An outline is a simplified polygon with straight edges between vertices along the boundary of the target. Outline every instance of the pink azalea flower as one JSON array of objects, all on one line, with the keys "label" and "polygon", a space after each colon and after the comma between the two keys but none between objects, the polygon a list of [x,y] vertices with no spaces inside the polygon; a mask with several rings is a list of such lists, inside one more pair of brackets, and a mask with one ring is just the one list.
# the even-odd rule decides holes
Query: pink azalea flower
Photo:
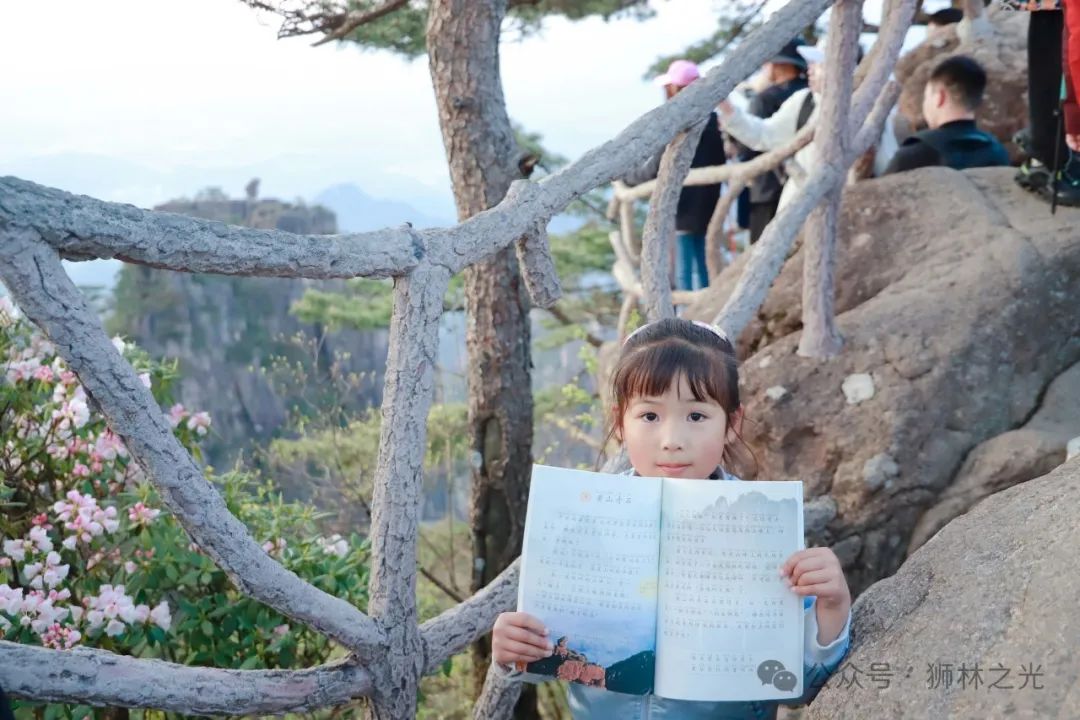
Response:
[{"label": "pink azalea flower", "polygon": [[160,514],[160,510],[151,508],[140,502],[138,502],[130,508],[128,512],[129,518],[133,525],[140,526],[149,526]]},{"label": "pink azalea flower", "polygon": [[211,419],[209,413],[204,411],[191,415],[186,424],[188,429],[194,431],[197,435],[202,436],[206,435],[211,423]]},{"label": "pink azalea flower", "polygon": [[171,626],[171,615],[169,607],[165,601],[161,601],[150,613],[150,618],[152,622],[162,629],[168,631]]},{"label": "pink azalea flower", "polygon": [[175,428],[188,416],[188,412],[182,404],[176,403],[170,409],[168,415],[168,421],[171,427]]}]

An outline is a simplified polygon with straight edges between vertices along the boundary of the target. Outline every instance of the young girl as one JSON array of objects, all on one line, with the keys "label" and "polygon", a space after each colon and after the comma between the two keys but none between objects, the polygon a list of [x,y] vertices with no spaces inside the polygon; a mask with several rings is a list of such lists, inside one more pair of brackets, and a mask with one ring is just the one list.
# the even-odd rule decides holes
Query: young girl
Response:
[{"label": "young girl", "polygon": [[[721,330],[703,323],[667,318],[641,327],[627,338],[612,378],[613,413],[609,435],[625,445],[633,469],[627,474],[707,480],[738,481],[728,470],[732,464],[742,418],[734,347]],[[838,559],[829,548],[812,548],[793,553],[778,570],[789,589],[805,598],[804,695],[791,704],[808,703],[841,662],[849,647],[850,593]],[[733,702],[700,702],[621,694],[573,683],[569,685],[570,703],[575,720],[628,719],[662,717],[671,720],[767,720],[776,716],[777,701]],[[493,628],[493,659],[498,670],[509,679],[514,679],[513,663],[537,661],[552,654],[552,641],[541,621],[525,612],[501,613]]]}]

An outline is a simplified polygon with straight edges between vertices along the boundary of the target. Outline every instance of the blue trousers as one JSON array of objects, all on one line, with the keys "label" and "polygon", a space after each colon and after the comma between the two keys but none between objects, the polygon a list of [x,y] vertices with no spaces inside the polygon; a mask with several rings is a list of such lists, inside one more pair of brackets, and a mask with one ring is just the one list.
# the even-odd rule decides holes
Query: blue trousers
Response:
[{"label": "blue trousers", "polygon": [[[708,274],[706,265],[705,248],[705,234],[680,233],[677,234],[676,257],[676,278],[678,290],[691,290],[704,288],[708,286]],[[695,278],[697,282],[695,287]]]}]

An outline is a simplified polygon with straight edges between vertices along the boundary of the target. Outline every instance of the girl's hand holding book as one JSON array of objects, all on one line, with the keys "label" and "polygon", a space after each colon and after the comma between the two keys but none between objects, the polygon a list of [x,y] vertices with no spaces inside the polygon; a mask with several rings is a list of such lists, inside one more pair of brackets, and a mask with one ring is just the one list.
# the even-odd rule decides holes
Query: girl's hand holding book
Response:
[{"label": "girl's hand holding book", "polygon": [[830,548],[817,547],[801,550],[791,555],[779,569],[787,587],[801,596],[816,596],[816,614],[819,630],[819,642],[826,645],[837,637],[845,625],[851,606],[851,595],[839,560]]},{"label": "girl's hand holding book", "polygon": [[522,612],[507,612],[499,615],[494,625],[492,635],[492,659],[500,665],[509,665],[517,663],[530,663],[550,656],[554,648],[548,635],[548,631],[536,617]]}]

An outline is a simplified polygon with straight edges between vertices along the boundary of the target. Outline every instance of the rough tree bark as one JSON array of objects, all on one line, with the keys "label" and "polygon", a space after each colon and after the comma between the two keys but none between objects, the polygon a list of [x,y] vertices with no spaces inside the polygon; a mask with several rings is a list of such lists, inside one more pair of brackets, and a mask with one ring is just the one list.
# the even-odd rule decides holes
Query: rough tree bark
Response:
[{"label": "rough tree bark", "polygon": [[[804,328],[798,350],[801,356],[823,358],[838,354],[843,344],[835,325],[834,310],[834,281],[836,226],[842,188],[837,186],[828,193],[823,204],[814,210],[804,232],[804,268],[802,294]],[[840,165],[849,153],[852,142],[849,119],[857,43],[862,24],[862,0],[840,0],[832,7],[826,62],[826,80],[818,122],[821,129],[816,140],[818,163],[835,166]]]},{"label": "rough tree bark", "polygon": [[670,279],[670,245],[675,232],[675,213],[684,179],[688,172],[707,119],[699,123],[689,130],[679,134],[666,149],[662,157],[648,216],[643,233],[641,260],[642,285],[646,319],[650,322],[674,316]]},{"label": "rough tree bark", "polygon": [[[391,338],[413,334],[413,342],[390,344],[382,409],[383,418],[393,418],[395,423],[382,422],[379,455],[375,474],[370,533],[372,554],[368,612],[378,622],[387,639],[386,662],[372,668],[375,674],[374,693],[369,708],[370,717],[388,719],[415,716],[418,691],[425,660],[417,619],[415,571],[402,573],[401,568],[417,568],[416,550],[422,490],[423,463],[426,445],[426,419],[434,389],[434,370],[437,360],[437,333],[450,273],[442,267],[429,267],[395,280]],[[415,403],[416,396],[426,398],[429,402]]]},{"label": "rough tree bark", "polygon": [[[520,554],[530,478],[533,413],[530,373],[529,301],[525,293],[514,249],[508,247],[464,271],[467,332],[468,433],[470,438],[471,494],[470,518],[473,552],[472,592],[479,591],[506,568]],[[506,109],[499,71],[499,35],[508,0],[440,0],[430,5],[427,38],[430,69],[459,219],[464,220],[499,203],[519,173],[517,161],[518,150]],[[480,695],[490,656],[489,640],[484,637],[473,648],[475,694]],[[523,696],[518,718],[535,718],[535,691]]]},{"label": "rough tree bark", "polygon": [[[319,238],[241,228],[97,201],[12,178],[0,178],[0,274],[17,304],[48,335],[185,529],[234,579],[243,592],[339,642],[352,655],[342,664],[289,672],[237,671],[209,668],[170,674],[169,683],[145,681],[163,666],[146,660],[121,659],[105,651],[63,652],[0,642],[0,684],[17,697],[121,707],[167,708],[190,714],[223,708],[264,713],[306,712],[368,695],[374,717],[402,719],[414,716],[418,679],[489,631],[496,614],[513,606],[517,574],[514,565],[467,601],[416,628],[415,547],[422,453],[441,303],[449,277],[525,238],[520,255],[529,263],[530,286],[545,294],[533,300],[548,303],[558,286],[546,276],[553,266],[540,228],[575,198],[632,170],[666,145],[674,135],[695,125],[731,89],[830,4],[828,0],[803,0],[781,9],[746,40],[746,47],[678,97],[638,119],[618,135],[542,182],[515,182],[500,205],[451,228],[417,232],[410,228]],[[319,277],[394,276],[395,298],[373,516],[371,616],[318,591],[265,556],[176,443],[150,393],[113,348],[96,317],[64,272],[59,258],[117,257],[174,270],[265,276]],[[125,662],[123,673],[100,673],[87,666],[88,655],[95,667]]]}]

